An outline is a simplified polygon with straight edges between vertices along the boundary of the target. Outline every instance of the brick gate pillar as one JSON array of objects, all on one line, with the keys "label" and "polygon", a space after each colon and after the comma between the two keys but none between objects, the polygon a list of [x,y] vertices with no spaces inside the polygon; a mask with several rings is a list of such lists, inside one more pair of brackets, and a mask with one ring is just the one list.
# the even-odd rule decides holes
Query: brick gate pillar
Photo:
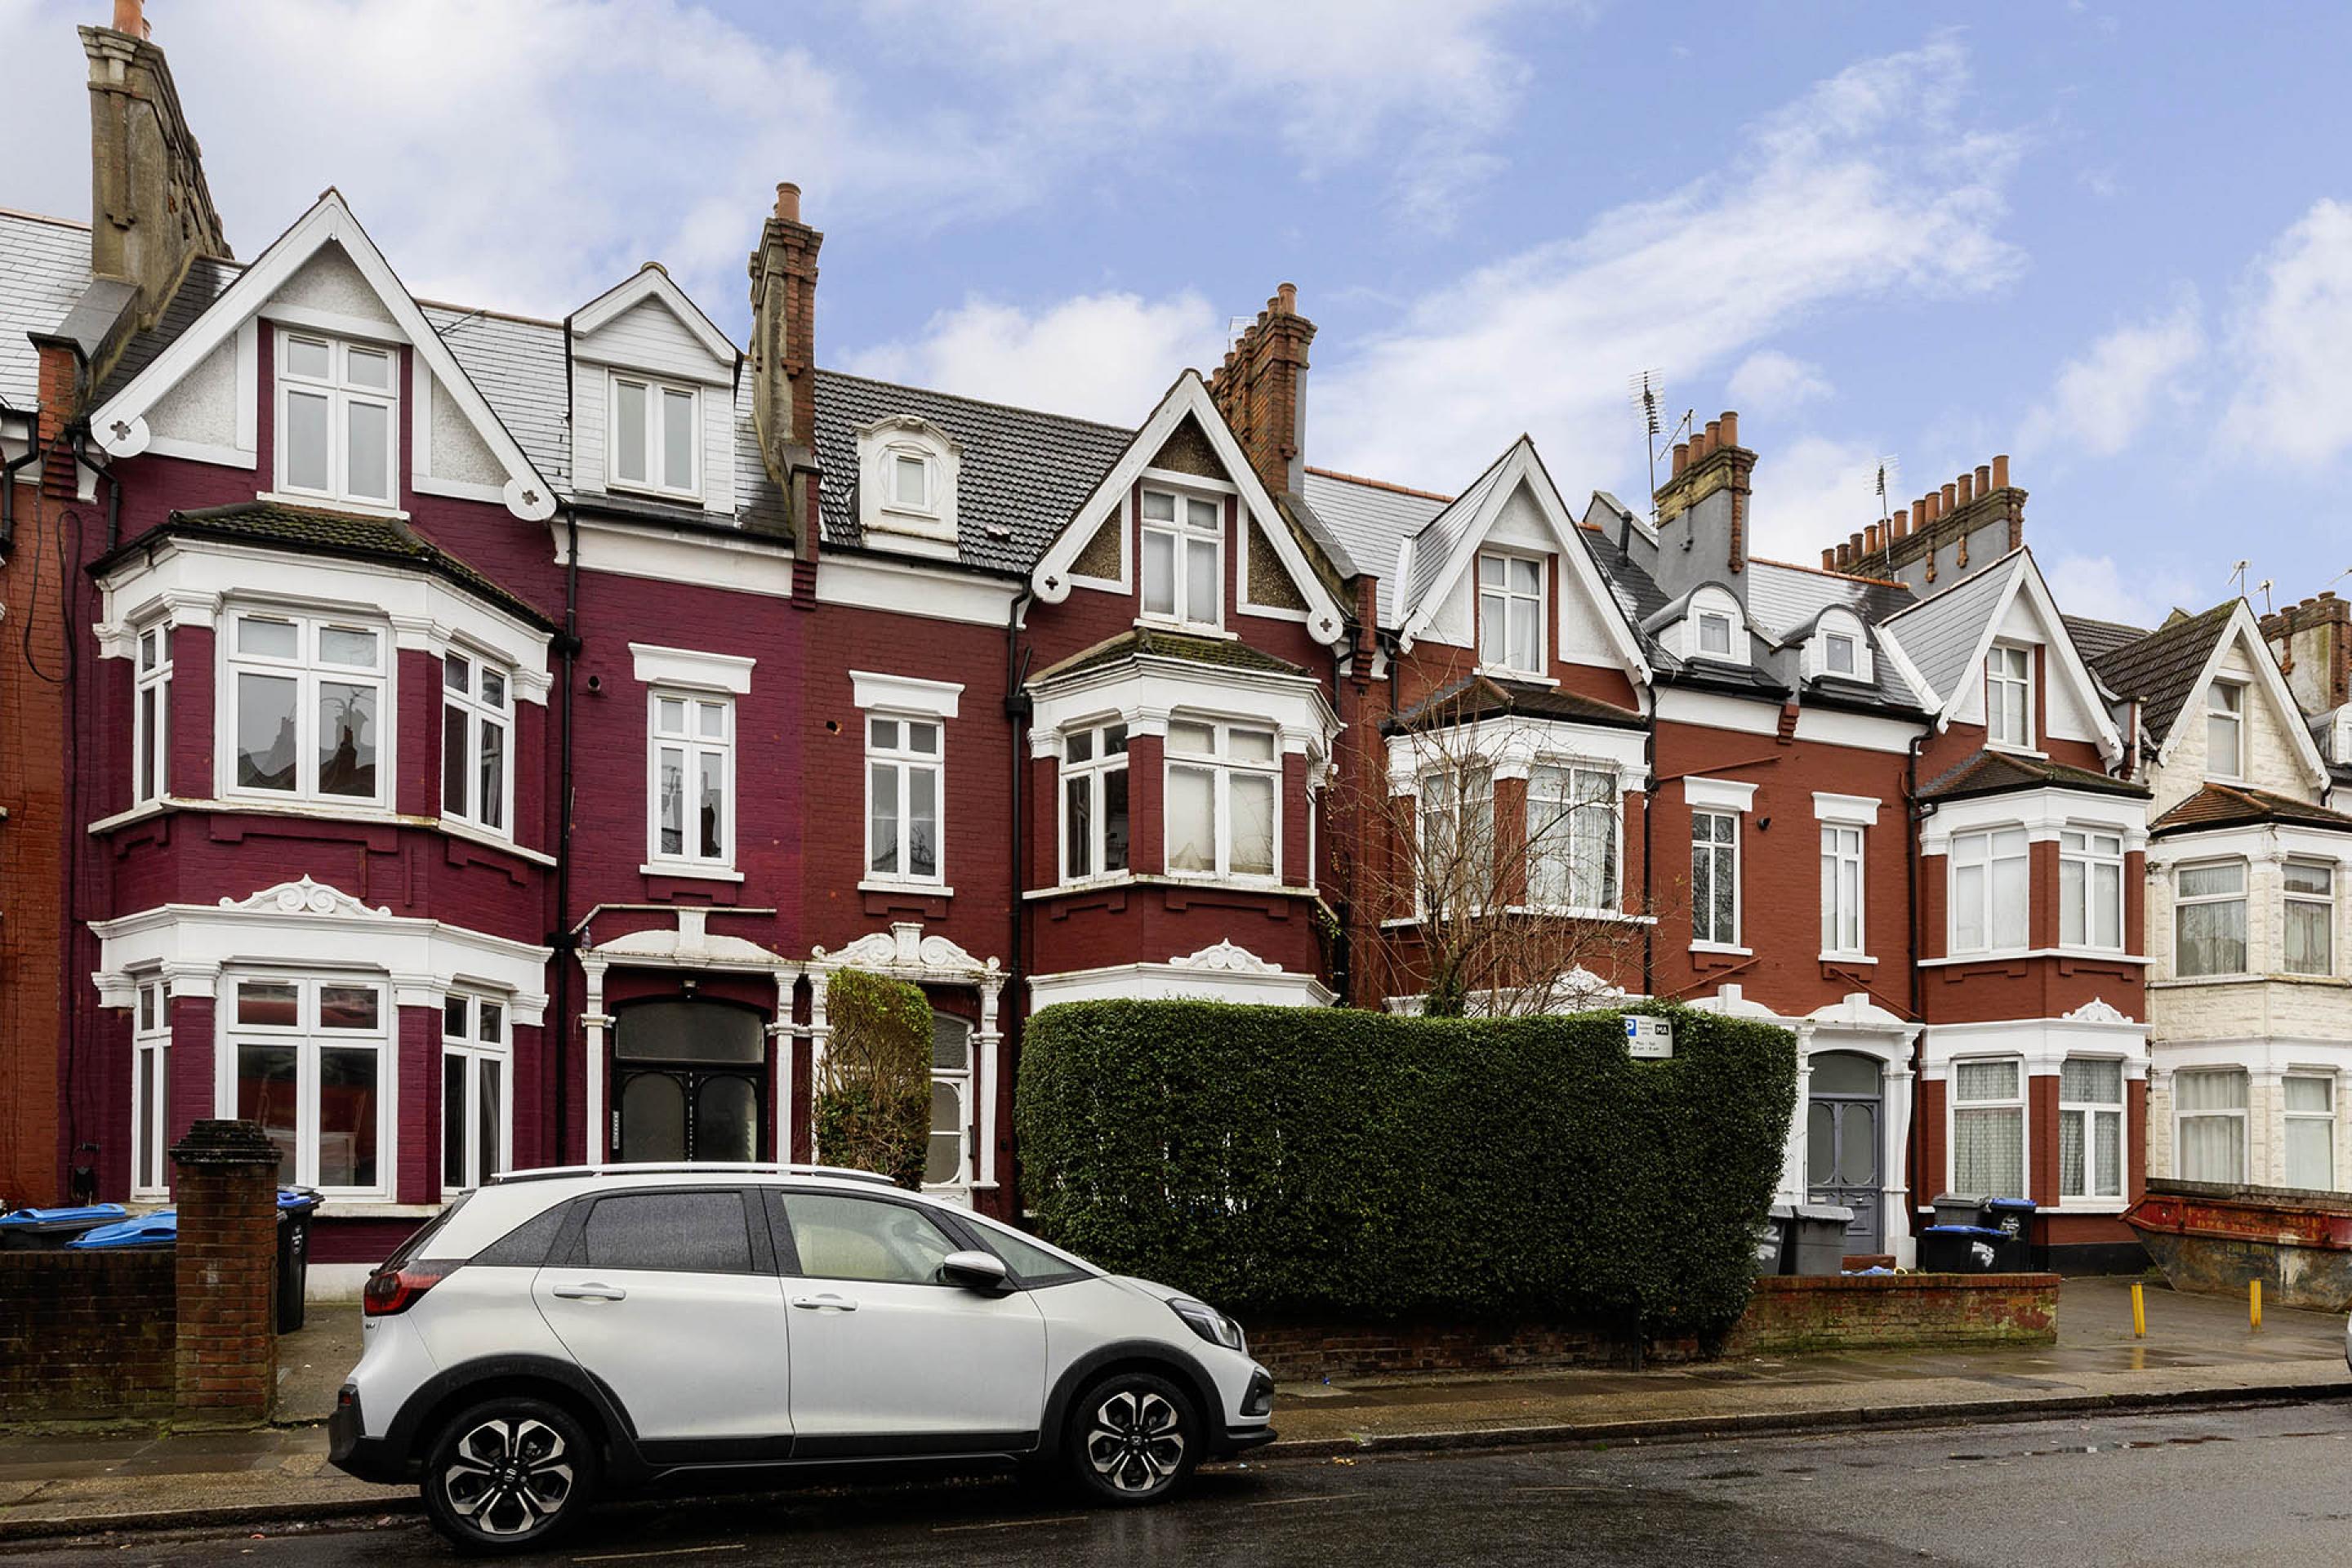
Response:
[{"label": "brick gate pillar", "polygon": [[277,1149],[254,1121],[200,1119],[171,1151],[176,1172],[173,1192],[177,1202],[175,1405],[180,1421],[218,1425],[257,1425],[270,1418],[276,1386]]}]

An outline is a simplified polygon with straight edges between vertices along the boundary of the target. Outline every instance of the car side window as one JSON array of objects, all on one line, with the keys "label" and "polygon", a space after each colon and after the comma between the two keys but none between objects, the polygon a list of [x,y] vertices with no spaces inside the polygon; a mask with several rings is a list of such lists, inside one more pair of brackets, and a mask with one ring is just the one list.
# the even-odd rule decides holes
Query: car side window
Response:
[{"label": "car side window", "polygon": [[568,1217],[568,1205],[560,1202],[510,1231],[478,1252],[471,1261],[477,1266],[509,1266],[537,1268],[545,1262]]},{"label": "car side window", "polygon": [[1084,1271],[1065,1259],[1013,1234],[986,1225],[971,1224],[967,1226],[989,1249],[996,1254],[1025,1285],[1052,1284],[1087,1278]]},{"label": "car side window", "polygon": [[934,1283],[940,1281],[940,1262],[961,1247],[924,1214],[910,1205],[860,1197],[815,1193],[787,1192],[782,1202],[802,1274],[807,1277],[875,1283]]},{"label": "car side window", "polygon": [[710,1273],[753,1273],[753,1252],[743,1198],[739,1192],[678,1191],[616,1194],[598,1199],[587,1218],[575,1256],[581,1265],[588,1268]]}]

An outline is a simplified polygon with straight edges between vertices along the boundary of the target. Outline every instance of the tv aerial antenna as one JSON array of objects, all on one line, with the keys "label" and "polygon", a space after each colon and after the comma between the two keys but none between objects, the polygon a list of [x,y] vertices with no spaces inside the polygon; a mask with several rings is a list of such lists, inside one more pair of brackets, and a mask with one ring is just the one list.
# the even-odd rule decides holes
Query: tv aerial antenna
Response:
[{"label": "tv aerial antenna", "polygon": [[1899,489],[1900,464],[1897,457],[1890,453],[1882,456],[1877,459],[1874,471],[1874,487],[1879,505],[1880,522],[1891,521],[1891,498]]},{"label": "tv aerial antenna", "polygon": [[1666,403],[1662,371],[1654,369],[1638,372],[1629,377],[1628,398],[1644,431],[1654,523],[1657,518],[1654,500],[1658,488],[1656,474],[1661,452],[1672,447],[1677,437],[1685,436],[1693,425],[1694,411],[1689,410],[1671,423]]}]

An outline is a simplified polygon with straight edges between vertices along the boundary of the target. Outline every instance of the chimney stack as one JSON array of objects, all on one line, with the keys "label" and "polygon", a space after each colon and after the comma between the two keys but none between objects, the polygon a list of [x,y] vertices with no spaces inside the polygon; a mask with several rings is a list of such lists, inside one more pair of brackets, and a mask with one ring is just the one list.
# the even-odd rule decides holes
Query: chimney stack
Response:
[{"label": "chimney stack", "polygon": [[[88,58],[91,131],[92,216],[89,264],[94,277],[129,284],[138,291],[135,328],[151,327],[161,314],[193,257],[232,257],[202,170],[199,146],[186,121],[163,51],[151,41],[142,0],[115,0],[111,27],[81,26],[79,30]],[[106,367],[92,364],[93,378]]]},{"label": "chimney stack", "polygon": [[1285,281],[1209,377],[1211,398],[1269,493],[1297,492],[1303,489],[1305,445],[1305,383],[1308,367],[1307,351],[1318,329],[1297,310],[1297,285]]},{"label": "chimney stack", "polygon": [[1670,477],[1654,495],[1667,581],[1675,593],[1706,579],[1740,584],[1747,562],[1748,510],[1755,454],[1738,445],[1738,416],[1732,410],[1694,426],[1688,441],[1675,444]]},{"label": "chimney stack", "polygon": [[748,371],[753,379],[752,407],[755,429],[770,476],[785,492],[796,544],[804,559],[813,555],[815,539],[817,471],[814,450],[814,300],[823,235],[801,221],[800,187],[789,182],[778,184],[772,214],[764,223],[759,248],[751,255],[749,266],[752,322]]}]

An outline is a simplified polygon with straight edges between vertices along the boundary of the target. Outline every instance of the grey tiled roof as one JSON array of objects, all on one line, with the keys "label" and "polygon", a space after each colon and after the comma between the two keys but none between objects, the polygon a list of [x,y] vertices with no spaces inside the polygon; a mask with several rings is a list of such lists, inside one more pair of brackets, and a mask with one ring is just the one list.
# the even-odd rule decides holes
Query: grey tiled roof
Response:
[{"label": "grey tiled roof", "polygon": [[1171,658],[1211,667],[1305,678],[1308,673],[1299,666],[1239,641],[1221,637],[1201,637],[1162,628],[1142,627],[1118,633],[1037,672],[1030,679],[1035,684],[1141,657]]},{"label": "grey tiled roof", "polygon": [[2140,699],[2144,731],[2161,747],[2191,695],[2213,649],[2230,624],[2240,601],[2232,599],[2194,616],[2184,616],[2103,656],[2093,663],[2095,673],[2120,695]]},{"label": "grey tiled roof", "polygon": [[[1748,614],[1783,642],[1796,643],[1808,637],[1824,612],[1833,608],[1845,608],[1870,628],[1915,603],[1912,591],[1903,584],[1820,571],[1778,562],[1751,558],[1747,566]],[[1874,685],[1839,683],[1853,700],[1875,700],[1916,713],[1919,701],[1890,659],[1881,657],[1873,660]]]},{"label": "grey tiled roof", "polygon": [[1651,576],[1633,563],[1618,543],[1617,537],[1607,532],[1580,528],[1579,534],[1627,618],[1636,628],[1668,605],[1668,597]]},{"label": "grey tiled roof", "polygon": [[1135,431],[1095,422],[911,388],[820,369],[816,373],[816,447],[822,468],[822,538],[826,544],[856,546],[863,537],[856,500],[857,429],[892,415],[912,415],[939,426],[961,446],[957,503],[960,560],[968,566],[1010,574],[1027,572],[1135,438]]},{"label": "grey tiled roof", "polygon": [[2145,797],[2149,792],[2145,785],[2042,758],[1985,750],[1975,752],[1920,789],[1920,798],[1947,800],[2048,785],[2107,794]]},{"label": "grey tiled roof", "polygon": [[244,269],[241,263],[206,258],[195,259],[152,330],[132,336],[97,393],[97,402],[110,397],[180,336],[232,285]]},{"label": "grey tiled roof", "polygon": [[571,480],[564,332],[560,324],[507,317],[436,304],[421,306],[428,321],[543,479],[561,491],[570,491]]},{"label": "grey tiled roof", "polygon": [[1517,443],[1502,453],[1456,498],[1422,525],[1413,536],[1413,548],[1402,599],[1398,607],[1400,618],[1433,591],[1450,561],[1475,522],[1479,512],[1497,485],[1507,460],[1517,450]]},{"label": "grey tiled roof", "polygon": [[1395,570],[1400,541],[1420,530],[1449,504],[1446,500],[1332,472],[1309,468],[1304,476],[1304,499],[1362,570],[1377,577],[1377,616],[1382,627],[1394,627],[1398,623]]},{"label": "grey tiled roof", "polygon": [[2146,628],[2076,616],[2063,616],[2063,620],[2079,653],[2087,663],[2095,664],[2109,653],[2148,635]]},{"label": "grey tiled roof", "polygon": [[1882,625],[1882,635],[1891,634],[1938,700],[1948,701],[1982,639],[1995,605],[2023,563],[2020,551],[1990,564],[1963,582],[1889,616]]},{"label": "grey tiled roof", "polygon": [[15,410],[30,410],[37,397],[37,354],[26,333],[51,331],[62,322],[89,282],[89,232],[85,225],[0,210],[0,400]]}]

